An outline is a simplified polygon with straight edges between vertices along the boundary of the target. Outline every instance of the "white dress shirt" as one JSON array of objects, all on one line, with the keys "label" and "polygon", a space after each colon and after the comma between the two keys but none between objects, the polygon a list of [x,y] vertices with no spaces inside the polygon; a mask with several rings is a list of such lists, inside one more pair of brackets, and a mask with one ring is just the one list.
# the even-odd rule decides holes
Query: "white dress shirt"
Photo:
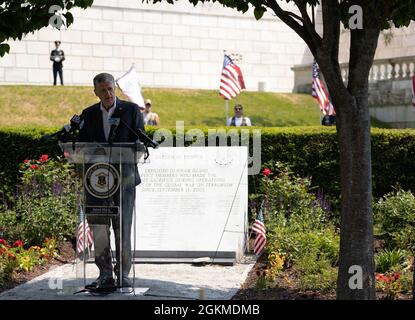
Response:
[{"label": "white dress shirt", "polygon": [[111,118],[115,110],[116,106],[116,101],[115,99],[114,105],[107,111],[101,102],[101,106],[100,106],[102,113],[103,127],[106,140],[108,141],[110,131],[111,127],[110,123],[109,123],[108,119]]}]

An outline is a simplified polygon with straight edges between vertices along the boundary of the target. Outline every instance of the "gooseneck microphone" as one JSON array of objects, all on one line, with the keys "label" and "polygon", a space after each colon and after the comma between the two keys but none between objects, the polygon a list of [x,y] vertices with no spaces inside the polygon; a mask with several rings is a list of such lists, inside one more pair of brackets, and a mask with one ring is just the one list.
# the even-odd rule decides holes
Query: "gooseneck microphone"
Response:
[{"label": "gooseneck microphone", "polygon": [[149,146],[155,149],[160,145],[155,141],[153,140],[145,133],[139,128],[137,129],[138,135],[140,139],[144,144]]},{"label": "gooseneck microphone", "polygon": [[63,128],[56,132],[50,135],[48,134],[42,136],[42,139],[47,141],[48,140],[52,139],[54,137],[58,137],[58,139],[64,139],[69,135],[73,134],[76,131],[82,129],[84,122],[80,116],[75,114],[71,119],[69,124],[64,125]]},{"label": "gooseneck microphone", "polygon": [[109,124],[111,125],[110,134],[108,139],[108,143],[113,143],[116,133],[116,131],[120,123],[120,118],[112,118],[112,117],[108,119]]},{"label": "gooseneck microphone", "polygon": [[143,142],[145,146],[149,146],[155,149],[160,145],[155,141],[150,138],[146,133],[144,133],[142,129],[138,128],[137,127],[137,131],[134,131],[126,122],[121,119],[120,120],[128,129],[131,132],[138,138],[139,138],[141,142]]}]

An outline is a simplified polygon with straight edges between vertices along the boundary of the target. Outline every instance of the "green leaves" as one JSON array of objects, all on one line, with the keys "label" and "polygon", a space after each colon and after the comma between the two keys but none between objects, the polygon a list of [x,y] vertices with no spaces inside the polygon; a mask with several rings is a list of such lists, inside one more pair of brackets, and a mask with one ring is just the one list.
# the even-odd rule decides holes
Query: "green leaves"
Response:
[{"label": "green leaves", "polygon": [[257,20],[261,19],[263,15],[266,11],[266,8],[262,7],[255,7],[254,11],[254,15],[256,19]]},{"label": "green leaves", "polygon": [[65,11],[78,7],[85,9],[89,7],[93,4],[93,0],[71,0],[73,1],[53,0],[42,1],[36,0],[27,0],[23,1],[19,0],[9,0],[11,1],[4,2],[0,1],[0,4],[6,4],[0,8],[0,57],[3,57],[7,53],[9,53],[10,47],[5,43],[3,43],[9,39],[20,40],[28,33],[33,32],[49,25],[53,19],[55,11],[63,10],[65,13],[63,15],[66,19],[66,25],[68,26],[72,24],[74,20],[72,14]]},{"label": "green leaves", "polygon": [[387,248],[399,248],[404,250],[415,251],[415,196],[409,191],[398,189],[397,191],[389,193],[377,202],[373,206],[377,235],[383,239]]},{"label": "green leaves", "polygon": [[62,15],[66,18],[66,27],[69,27],[73,22],[74,21],[73,16],[70,12],[68,12]]},{"label": "green leaves", "polygon": [[3,57],[7,52],[8,54],[10,50],[10,46],[7,44],[0,44],[0,57]]}]

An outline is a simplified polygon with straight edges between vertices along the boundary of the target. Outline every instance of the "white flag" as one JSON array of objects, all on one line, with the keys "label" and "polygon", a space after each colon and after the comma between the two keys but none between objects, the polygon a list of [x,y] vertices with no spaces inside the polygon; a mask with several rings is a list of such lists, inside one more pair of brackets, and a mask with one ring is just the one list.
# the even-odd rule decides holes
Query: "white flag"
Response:
[{"label": "white flag", "polygon": [[141,87],[139,82],[137,73],[135,69],[134,64],[125,74],[116,80],[119,87],[123,92],[132,102],[137,104],[141,108],[145,108],[144,100],[141,91]]}]

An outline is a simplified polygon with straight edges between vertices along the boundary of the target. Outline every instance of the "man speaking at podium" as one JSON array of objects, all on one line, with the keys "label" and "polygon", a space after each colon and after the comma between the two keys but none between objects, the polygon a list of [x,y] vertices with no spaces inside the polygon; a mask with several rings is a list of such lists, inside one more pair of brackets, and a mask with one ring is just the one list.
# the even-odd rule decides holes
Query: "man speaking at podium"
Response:
[{"label": "man speaking at podium", "polygon": [[[128,277],[131,267],[131,230],[135,198],[135,187],[141,182],[136,164],[123,164],[122,173],[123,184],[122,193],[122,217],[122,239],[120,239],[120,219],[117,215],[113,217],[95,216],[88,217],[88,221],[94,234],[95,262],[100,272],[99,277],[90,285],[101,288],[109,288],[114,287],[113,271],[117,277],[117,285],[125,287],[132,286]],[[100,102],[83,110],[81,117],[83,124],[78,137],[78,142],[116,143],[123,142],[136,142],[138,138],[138,130],[144,131],[144,123],[142,115],[137,104],[118,99],[115,94],[115,81],[113,75],[106,73],[100,73],[93,78],[94,94],[99,98]],[[113,270],[112,266],[109,225],[111,220],[114,229],[116,246],[116,264]],[[95,199],[94,205],[109,205],[104,199]],[[104,225],[106,232],[98,232],[97,225]],[[115,201],[119,201],[119,193],[115,193]],[[120,257],[120,242],[122,246],[122,257]],[[120,267],[123,271],[120,276]]]}]

